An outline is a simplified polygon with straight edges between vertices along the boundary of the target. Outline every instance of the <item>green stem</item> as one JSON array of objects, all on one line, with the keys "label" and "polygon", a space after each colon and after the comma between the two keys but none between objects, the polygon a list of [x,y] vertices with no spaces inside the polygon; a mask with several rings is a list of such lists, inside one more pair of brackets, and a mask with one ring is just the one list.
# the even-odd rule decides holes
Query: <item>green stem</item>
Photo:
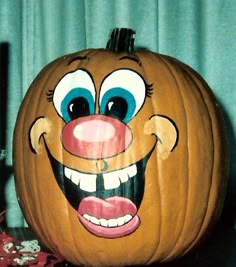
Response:
[{"label": "green stem", "polygon": [[117,28],[113,29],[110,35],[110,38],[107,43],[106,49],[111,50],[111,51],[120,53],[123,52],[132,53],[134,50],[134,45],[135,31],[131,29],[127,28]]}]

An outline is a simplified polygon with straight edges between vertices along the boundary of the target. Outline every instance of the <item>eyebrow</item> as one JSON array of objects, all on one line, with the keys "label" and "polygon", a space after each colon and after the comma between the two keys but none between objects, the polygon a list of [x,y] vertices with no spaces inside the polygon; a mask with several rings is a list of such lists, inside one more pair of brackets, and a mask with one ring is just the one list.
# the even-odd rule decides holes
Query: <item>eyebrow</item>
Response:
[{"label": "eyebrow", "polygon": [[142,65],[140,60],[137,56],[133,55],[135,56],[131,56],[125,55],[127,56],[124,56],[120,58],[119,59],[119,60],[123,60],[126,59],[131,60],[137,63],[138,63],[139,67],[140,66]]},{"label": "eyebrow", "polygon": [[71,59],[68,63],[69,66],[72,62],[73,62],[77,60],[89,60],[89,57],[85,56],[76,56],[76,57]]}]

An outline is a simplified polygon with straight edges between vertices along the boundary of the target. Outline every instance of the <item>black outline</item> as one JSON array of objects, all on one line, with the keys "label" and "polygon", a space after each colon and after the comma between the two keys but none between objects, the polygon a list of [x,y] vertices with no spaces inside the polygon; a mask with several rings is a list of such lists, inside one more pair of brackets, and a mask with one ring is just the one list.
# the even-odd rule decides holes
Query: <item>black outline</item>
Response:
[{"label": "black outline", "polygon": [[175,128],[177,135],[175,143],[171,150],[171,152],[174,150],[177,145],[179,141],[179,130],[177,126],[177,125],[174,120],[169,117],[165,115],[159,114],[153,114],[149,119],[150,121],[153,117],[158,116],[164,118],[170,121]]},{"label": "black outline", "polygon": [[[42,116],[38,117],[32,122],[28,132],[28,138],[30,146],[30,150],[35,154],[37,154],[36,150],[33,148],[30,136],[31,130],[34,125],[36,122],[37,121],[40,119],[44,119],[45,117],[46,116]],[[45,134],[46,134],[48,133],[44,132],[40,135],[40,137],[38,140],[39,143],[41,137]]]},{"label": "black outline", "polygon": [[89,57],[85,55],[86,56],[83,56],[79,55],[75,57],[70,60],[67,64],[68,66],[73,62],[77,60],[90,60],[90,58]]}]

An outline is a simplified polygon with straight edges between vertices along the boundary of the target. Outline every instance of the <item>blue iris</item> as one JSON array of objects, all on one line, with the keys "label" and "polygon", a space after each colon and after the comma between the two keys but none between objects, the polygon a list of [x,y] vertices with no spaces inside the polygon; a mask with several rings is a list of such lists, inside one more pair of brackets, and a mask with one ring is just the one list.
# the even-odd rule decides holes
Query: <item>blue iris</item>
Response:
[{"label": "blue iris", "polygon": [[103,96],[101,102],[100,110],[101,114],[102,114],[116,118],[125,122],[125,123],[129,122],[132,118],[134,114],[136,107],[136,102],[135,98],[132,93],[125,89],[120,87],[116,87],[109,89]]},{"label": "blue iris", "polygon": [[95,101],[93,96],[89,90],[85,88],[74,88],[70,90],[61,103],[61,112],[64,119],[67,123],[79,117],[86,116],[87,116],[94,113],[95,111]]}]

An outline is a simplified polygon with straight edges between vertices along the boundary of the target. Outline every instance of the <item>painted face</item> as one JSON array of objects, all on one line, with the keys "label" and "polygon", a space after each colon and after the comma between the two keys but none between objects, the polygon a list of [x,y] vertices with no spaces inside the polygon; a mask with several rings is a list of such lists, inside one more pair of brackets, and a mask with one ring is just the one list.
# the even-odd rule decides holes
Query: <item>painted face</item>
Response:
[{"label": "painted face", "polygon": [[80,222],[91,234],[106,238],[116,238],[132,234],[143,223],[139,213],[145,193],[146,170],[154,150],[158,151],[157,156],[162,160],[166,159],[177,144],[178,131],[174,121],[163,114],[153,114],[153,108],[149,101],[156,95],[151,81],[147,81],[137,58],[125,56],[117,59],[117,67],[112,71],[106,71],[108,63],[104,61],[104,70],[98,70],[99,64],[88,65],[93,58],[77,58],[69,62],[68,66],[77,66],[68,70],[56,84],[48,91],[47,96],[50,114],[45,110],[36,118],[29,130],[30,145],[38,160],[43,156],[50,164],[53,171],[53,176],[47,178],[56,180],[65,197],[72,207]]},{"label": "painted face", "polygon": [[121,28],[112,30],[106,49],[89,49],[61,57],[50,63],[40,72],[31,85],[20,108],[15,127],[13,157],[17,195],[26,219],[31,228],[46,247],[59,254],[74,265],[93,266],[140,266],[169,261],[185,254],[197,245],[205,233],[209,231],[219,217],[223,203],[228,171],[227,142],[224,130],[224,123],[212,92],[205,81],[193,69],[176,59],[146,50],[134,50],[134,30]]}]

